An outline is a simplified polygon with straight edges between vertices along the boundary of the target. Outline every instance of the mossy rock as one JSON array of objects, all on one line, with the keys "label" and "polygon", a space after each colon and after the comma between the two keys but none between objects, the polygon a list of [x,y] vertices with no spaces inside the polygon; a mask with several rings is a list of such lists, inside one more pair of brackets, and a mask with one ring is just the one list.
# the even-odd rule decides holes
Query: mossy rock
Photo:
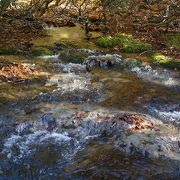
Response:
[{"label": "mossy rock", "polygon": [[71,50],[69,51],[64,51],[60,53],[59,57],[62,62],[68,63],[72,62],[70,63],[83,63],[85,58],[88,56],[87,53],[75,50]]},{"label": "mossy rock", "polygon": [[33,49],[32,47],[31,54],[34,56],[39,56],[52,55],[54,54],[54,52],[47,48],[43,47],[34,47]]}]

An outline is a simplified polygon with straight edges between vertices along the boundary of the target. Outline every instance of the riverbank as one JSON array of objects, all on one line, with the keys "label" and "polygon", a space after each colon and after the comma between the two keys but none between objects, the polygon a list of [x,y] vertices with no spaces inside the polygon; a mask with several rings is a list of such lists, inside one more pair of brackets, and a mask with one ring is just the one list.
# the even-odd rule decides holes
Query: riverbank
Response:
[{"label": "riverbank", "polygon": [[[168,34],[161,43],[161,45],[146,43],[138,39],[134,38],[130,35],[123,34],[119,34],[119,36],[104,36],[103,38],[103,33],[99,32],[90,32],[90,41],[87,40],[87,35],[82,28],[80,24],[73,24],[76,26],[71,28],[65,27],[61,27],[63,31],[51,31],[43,27],[48,27],[44,21],[32,20],[28,20],[1,18],[0,24],[4,24],[1,29],[0,50],[0,55],[15,55],[15,54],[32,56],[43,55],[50,55],[57,54],[59,50],[61,50],[64,48],[70,47],[94,49],[100,49],[104,51],[111,51],[124,54],[126,57],[135,59],[166,68],[177,70],[180,70],[179,47],[178,41],[179,37],[179,34]],[[74,31],[79,31],[73,38]]]},{"label": "riverbank", "polygon": [[141,40],[136,38],[136,36],[132,36],[131,34],[120,33],[113,36],[106,36],[102,37],[95,41],[95,43],[99,46],[107,49],[107,48],[112,50],[126,54],[126,57],[135,57],[135,59],[144,60],[149,63],[152,64],[160,66],[165,68],[176,69],[180,70],[180,58],[179,53],[180,47],[179,40],[180,42],[180,37],[178,33],[174,34],[170,34],[164,35],[166,38],[165,37],[158,46],[155,42],[155,44],[151,44],[151,42]]}]

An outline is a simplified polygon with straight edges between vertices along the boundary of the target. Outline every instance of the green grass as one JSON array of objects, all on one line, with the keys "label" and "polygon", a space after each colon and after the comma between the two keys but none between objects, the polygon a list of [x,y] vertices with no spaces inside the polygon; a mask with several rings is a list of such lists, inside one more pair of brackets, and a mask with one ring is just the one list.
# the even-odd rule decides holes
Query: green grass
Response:
[{"label": "green grass", "polygon": [[167,34],[165,38],[166,43],[168,46],[179,47],[180,47],[180,33],[176,33],[178,34]]},{"label": "green grass", "polygon": [[133,38],[133,36],[132,35],[124,34],[117,34],[114,36],[106,36],[99,38],[96,42],[97,45],[104,48],[109,48],[117,46],[120,46],[123,50],[124,52],[129,53],[138,53],[146,51],[153,49],[152,48],[151,44],[146,43],[138,39]]}]

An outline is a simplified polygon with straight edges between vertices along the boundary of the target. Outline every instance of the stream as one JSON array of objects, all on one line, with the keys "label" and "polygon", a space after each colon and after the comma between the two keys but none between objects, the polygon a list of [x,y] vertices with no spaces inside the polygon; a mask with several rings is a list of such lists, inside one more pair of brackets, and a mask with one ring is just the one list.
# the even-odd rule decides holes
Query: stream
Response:
[{"label": "stream", "polygon": [[[49,36],[35,41],[34,44],[39,46],[46,45],[50,46],[57,42],[68,42],[77,46],[66,48],[53,55],[32,57],[12,56],[6,56],[6,58],[12,59],[16,62],[28,64],[47,73],[46,80],[32,82],[25,84],[12,84],[0,82],[0,100],[9,102],[0,106],[0,179],[70,179],[74,180],[79,179],[173,179],[180,179],[180,83],[179,79],[180,75],[178,71],[172,71],[151,66],[151,65],[128,58],[114,52],[108,52],[98,48],[91,42],[86,41],[84,32],[78,26],[70,28],[48,28]],[[118,120],[116,120],[125,114],[132,115],[132,114],[141,115],[145,117],[147,125],[152,124],[154,128],[148,128],[137,130],[133,124]]]}]

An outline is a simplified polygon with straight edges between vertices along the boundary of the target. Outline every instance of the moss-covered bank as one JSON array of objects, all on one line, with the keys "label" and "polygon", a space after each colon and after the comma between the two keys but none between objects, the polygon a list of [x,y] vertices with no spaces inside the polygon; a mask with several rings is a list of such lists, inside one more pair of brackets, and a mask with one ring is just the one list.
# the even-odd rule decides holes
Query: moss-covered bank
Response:
[{"label": "moss-covered bank", "polygon": [[152,45],[148,43],[142,41],[138,39],[135,39],[132,35],[124,34],[120,34],[120,33],[113,36],[106,36],[99,38],[96,42],[97,45],[104,48],[111,48],[117,46],[119,46],[124,52],[129,53],[138,53],[151,50],[152,49]]}]

